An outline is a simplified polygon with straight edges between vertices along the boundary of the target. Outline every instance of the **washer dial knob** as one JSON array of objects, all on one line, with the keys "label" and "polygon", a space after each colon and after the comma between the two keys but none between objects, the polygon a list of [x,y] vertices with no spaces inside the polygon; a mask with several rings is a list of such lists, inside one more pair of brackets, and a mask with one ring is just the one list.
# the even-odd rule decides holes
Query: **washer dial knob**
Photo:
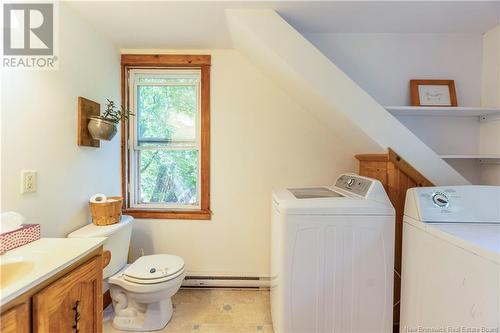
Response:
[{"label": "washer dial knob", "polygon": [[351,187],[352,186],[354,185],[355,181],[355,179],[354,178],[350,178],[347,182],[347,186]]},{"label": "washer dial knob", "polygon": [[437,207],[441,207],[443,208],[448,206],[449,204],[449,200],[447,196],[443,193],[441,192],[437,192],[432,195],[432,200],[435,206],[436,205]]}]

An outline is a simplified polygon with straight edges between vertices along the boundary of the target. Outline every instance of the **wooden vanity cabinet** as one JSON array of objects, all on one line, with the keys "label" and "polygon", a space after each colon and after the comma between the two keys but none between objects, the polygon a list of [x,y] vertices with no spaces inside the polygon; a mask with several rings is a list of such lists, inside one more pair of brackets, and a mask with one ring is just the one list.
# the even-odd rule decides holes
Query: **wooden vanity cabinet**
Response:
[{"label": "wooden vanity cabinet", "polygon": [[29,303],[22,303],[7,311],[1,315],[0,324],[0,332],[5,333],[30,333],[30,324],[29,320],[30,316]]},{"label": "wooden vanity cabinet", "polygon": [[33,312],[33,332],[38,333],[60,332],[91,333],[95,332],[98,333],[102,332],[102,268],[101,257],[95,257],[58,280],[54,282],[33,296],[32,302]]},{"label": "wooden vanity cabinet", "polygon": [[0,333],[27,333],[31,332],[40,333],[102,333],[103,300],[102,295],[102,246],[78,261],[2,307],[0,319]]}]

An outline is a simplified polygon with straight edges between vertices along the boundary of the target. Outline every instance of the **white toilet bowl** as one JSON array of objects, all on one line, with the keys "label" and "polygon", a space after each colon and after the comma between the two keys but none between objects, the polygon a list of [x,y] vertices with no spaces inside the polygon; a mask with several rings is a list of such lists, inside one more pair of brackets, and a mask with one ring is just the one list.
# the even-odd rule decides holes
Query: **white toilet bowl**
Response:
[{"label": "white toilet bowl", "polygon": [[133,217],[124,215],[119,223],[105,226],[100,226],[89,224],[69,234],[68,237],[80,238],[97,237],[106,237],[103,250],[111,252],[111,258],[109,263],[103,270],[103,289],[107,290],[109,286],[115,312],[113,323],[114,327],[121,330],[144,331],[150,331],[162,329],[171,319],[173,310],[171,298],[178,290],[185,276],[183,259],[177,256],[165,254],[142,256],[130,265],[126,264],[132,229]]},{"label": "white toilet bowl", "polygon": [[132,264],[127,266],[108,279],[115,315],[112,326],[120,330],[145,331],[159,330],[166,326],[172,316],[173,310],[171,298],[179,289],[184,278],[184,262],[181,257],[165,254],[141,256]]}]

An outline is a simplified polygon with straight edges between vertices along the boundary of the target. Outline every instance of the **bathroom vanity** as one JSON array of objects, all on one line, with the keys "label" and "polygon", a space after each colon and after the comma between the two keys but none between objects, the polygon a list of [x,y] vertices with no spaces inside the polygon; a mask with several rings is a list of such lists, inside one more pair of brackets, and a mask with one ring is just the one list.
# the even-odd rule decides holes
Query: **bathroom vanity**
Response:
[{"label": "bathroom vanity", "polygon": [[42,238],[42,239],[10,251],[0,257],[0,312],[0,331],[4,333],[16,332],[20,333],[33,332],[43,333],[48,332],[102,332],[102,250],[103,238],[72,239]]}]

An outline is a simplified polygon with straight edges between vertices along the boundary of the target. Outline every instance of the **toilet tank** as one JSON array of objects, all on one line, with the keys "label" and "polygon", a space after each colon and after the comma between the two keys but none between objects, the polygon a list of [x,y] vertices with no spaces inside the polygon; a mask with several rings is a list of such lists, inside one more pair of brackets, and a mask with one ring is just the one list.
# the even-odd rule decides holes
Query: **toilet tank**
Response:
[{"label": "toilet tank", "polygon": [[130,244],[133,217],[125,215],[123,215],[120,222],[115,224],[104,226],[98,226],[91,223],[69,234],[67,238],[82,238],[103,237],[107,238],[103,245],[104,251],[109,250],[111,253],[111,259],[109,263],[105,268],[103,272],[103,279],[108,278],[117,272],[127,264],[129,246]]}]

